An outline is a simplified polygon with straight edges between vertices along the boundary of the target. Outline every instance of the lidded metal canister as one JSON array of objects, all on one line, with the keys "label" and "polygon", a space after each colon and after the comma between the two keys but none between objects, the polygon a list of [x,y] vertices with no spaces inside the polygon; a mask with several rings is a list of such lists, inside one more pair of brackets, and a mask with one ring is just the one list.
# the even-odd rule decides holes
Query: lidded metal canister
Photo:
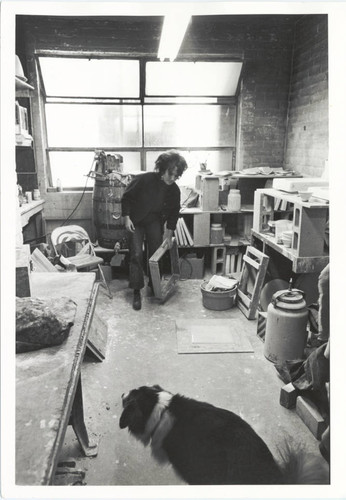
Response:
[{"label": "lidded metal canister", "polygon": [[268,307],[264,348],[264,354],[267,359],[275,363],[281,363],[287,360],[302,359],[307,338],[308,311],[304,297],[304,292],[297,289],[291,289],[291,283],[288,290],[280,290],[273,295],[272,300]]}]

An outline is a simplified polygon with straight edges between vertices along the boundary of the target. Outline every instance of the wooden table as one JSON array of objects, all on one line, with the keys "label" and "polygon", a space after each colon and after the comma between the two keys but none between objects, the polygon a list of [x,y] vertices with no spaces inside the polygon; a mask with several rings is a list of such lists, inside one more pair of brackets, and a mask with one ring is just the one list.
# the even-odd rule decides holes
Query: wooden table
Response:
[{"label": "wooden table", "polygon": [[97,291],[94,273],[32,273],[32,296],[43,298],[68,297],[77,303],[75,321],[64,344],[31,352],[16,354],[16,485],[46,485],[52,483],[67,425],[71,423],[86,455],[93,456],[97,454],[97,445],[90,443],[84,422],[82,398],[81,367],[87,342],[88,333],[92,319]]}]

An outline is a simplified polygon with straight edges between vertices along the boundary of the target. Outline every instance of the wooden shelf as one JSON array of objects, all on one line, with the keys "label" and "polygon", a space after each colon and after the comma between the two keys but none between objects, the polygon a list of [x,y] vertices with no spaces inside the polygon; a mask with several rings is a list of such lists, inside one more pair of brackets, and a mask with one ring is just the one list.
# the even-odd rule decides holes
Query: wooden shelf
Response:
[{"label": "wooden shelf", "polygon": [[[267,246],[266,245],[272,248],[277,252],[292,261],[292,271],[298,274],[303,273],[314,273],[321,272],[324,267],[328,264],[329,260],[329,255],[317,256],[302,257],[298,257],[295,252],[292,248],[288,248],[283,245],[277,243],[274,236],[268,234],[262,233],[252,230],[252,236],[257,239],[264,243],[263,247]],[[265,254],[265,248],[262,249]]]},{"label": "wooden shelf", "polygon": [[233,173],[231,178],[248,179],[261,179],[266,180],[264,179],[283,178],[299,178],[303,177],[302,175],[298,174],[248,174],[240,174],[242,173],[237,174]]},{"label": "wooden shelf", "polygon": [[43,210],[44,200],[36,200],[29,203],[23,204],[19,209],[20,214],[21,218],[21,223],[22,227],[25,227],[28,223],[30,218],[34,215]]},{"label": "wooden shelf", "polygon": [[184,215],[193,214],[191,215],[200,214],[211,214],[226,215],[239,214],[253,212],[253,205],[245,205],[243,206],[242,206],[240,211],[232,211],[224,210],[220,209],[216,211],[206,211],[199,208],[190,208],[184,209],[184,208],[180,210],[180,215]]},{"label": "wooden shelf", "polygon": [[258,190],[261,194],[267,196],[280,199],[299,206],[306,208],[324,208],[328,207],[328,202],[318,199],[312,197],[309,202],[303,202],[300,197],[297,193],[288,193],[272,188],[267,189],[260,189]]}]

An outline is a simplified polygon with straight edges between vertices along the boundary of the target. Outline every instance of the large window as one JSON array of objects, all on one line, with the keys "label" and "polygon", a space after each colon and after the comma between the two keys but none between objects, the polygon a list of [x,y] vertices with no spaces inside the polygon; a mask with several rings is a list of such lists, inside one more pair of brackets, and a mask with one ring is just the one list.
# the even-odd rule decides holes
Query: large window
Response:
[{"label": "large window", "polygon": [[157,156],[165,149],[174,148],[180,150],[186,157],[189,167],[188,173],[181,181],[182,185],[191,182],[200,164],[207,162],[208,167],[214,171],[231,169],[233,164],[236,138],[236,96],[242,64],[238,62],[181,62],[165,63],[152,61],[40,56],[39,61],[46,100],[45,110],[49,161],[53,183],[59,178],[65,190],[85,187],[88,173],[93,165],[95,150],[103,150],[109,153],[119,153],[124,157],[124,172],[137,172],[141,170],[152,170]]}]

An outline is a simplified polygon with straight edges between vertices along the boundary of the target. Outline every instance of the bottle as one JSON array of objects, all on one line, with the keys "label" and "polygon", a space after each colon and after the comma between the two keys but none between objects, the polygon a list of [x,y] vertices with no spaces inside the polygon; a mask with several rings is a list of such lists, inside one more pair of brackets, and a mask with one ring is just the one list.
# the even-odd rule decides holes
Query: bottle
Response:
[{"label": "bottle", "polygon": [[17,183],[18,189],[18,194],[19,206],[21,207],[24,201],[23,191],[21,186],[18,184]]},{"label": "bottle", "polygon": [[60,192],[62,191],[62,188],[61,181],[58,177],[57,182],[57,191]]},{"label": "bottle", "polygon": [[230,189],[229,192],[227,202],[227,210],[233,212],[240,211],[241,207],[241,198],[240,191],[237,189]]},{"label": "bottle", "polygon": [[39,189],[34,189],[33,192],[33,200],[38,201],[36,200],[40,200],[40,193]]}]

